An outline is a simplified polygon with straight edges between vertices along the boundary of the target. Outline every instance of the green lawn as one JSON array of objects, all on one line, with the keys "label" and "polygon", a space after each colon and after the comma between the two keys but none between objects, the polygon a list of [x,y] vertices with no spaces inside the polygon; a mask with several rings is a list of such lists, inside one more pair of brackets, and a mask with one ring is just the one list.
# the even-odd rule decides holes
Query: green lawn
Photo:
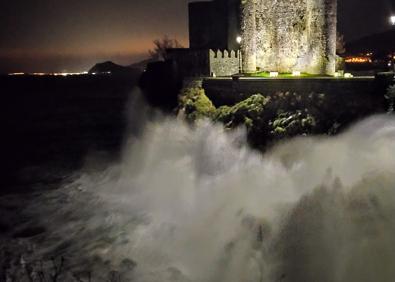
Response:
[{"label": "green lawn", "polygon": [[[305,73],[301,73],[301,75],[299,76],[293,76],[292,73],[279,73],[278,77],[275,78],[305,78],[324,77],[328,77],[330,76],[320,75],[316,75]],[[251,77],[255,77],[270,78],[270,72],[259,72],[255,73],[245,74],[246,76]]]}]

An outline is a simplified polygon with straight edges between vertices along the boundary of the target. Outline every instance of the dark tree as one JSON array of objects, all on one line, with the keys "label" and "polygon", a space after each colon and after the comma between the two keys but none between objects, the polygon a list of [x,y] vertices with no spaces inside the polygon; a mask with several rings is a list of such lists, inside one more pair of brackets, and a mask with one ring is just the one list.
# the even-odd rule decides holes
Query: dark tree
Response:
[{"label": "dark tree", "polygon": [[345,53],[346,52],[345,45],[344,35],[340,34],[342,33],[337,32],[336,43],[336,53],[339,55],[341,55]]},{"label": "dark tree", "polygon": [[152,59],[156,60],[160,60],[163,61],[167,59],[167,49],[176,48],[183,48],[183,46],[179,43],[177,39],[173,39],[166,35],[161,39],[157,39],[153,41],[154,45],[155,46],[153,50],[149,50],[149,53]]}]

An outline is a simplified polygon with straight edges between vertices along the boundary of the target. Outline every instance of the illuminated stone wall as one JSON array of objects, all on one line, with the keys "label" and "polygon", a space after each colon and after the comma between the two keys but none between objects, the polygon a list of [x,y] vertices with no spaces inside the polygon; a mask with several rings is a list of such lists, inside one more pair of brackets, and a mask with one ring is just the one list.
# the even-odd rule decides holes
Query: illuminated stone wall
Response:
[{"label": "illuminated stone wall", "polygon": [[223,51],[219,50],[215,51],[211,50],[210,49],[209,54],[210,74],[214,74],[217,76],[228,76],[239,73],[239,61],[238,52],[225,50]]},{"label": "illuminated stone wall", "polygon": [[337,0],[241,0],[242,21],[241,25],[243,41],[242,45],[243,61],[243,71],[252,73],[256,70],[286,72],[299,71],[314,74],[334,74],[336,64],[336,35],[337,13]]},{"label": "illuminated stone wall", "polygon": [[230,76],[239,73],[240,57],[238,51],[199,49],[180,48],[176,49],[167,49],[168,56],[168,60],[172,60],[175,64],[179,73],[184,77],[209,76],[214,75],[219,77],[222,76]]}]

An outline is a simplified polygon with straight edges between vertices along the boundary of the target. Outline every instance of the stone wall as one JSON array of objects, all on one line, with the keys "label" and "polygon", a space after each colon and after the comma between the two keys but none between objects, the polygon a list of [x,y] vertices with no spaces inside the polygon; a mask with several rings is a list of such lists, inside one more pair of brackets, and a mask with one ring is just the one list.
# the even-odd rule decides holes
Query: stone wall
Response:
[{"label": "stone wall", "polygon": [[287,73],[294,71],[299,71],[314,74],[331,74],[335,73],[336,57],[336,35],[337,13],[337,0],[242,0],[242,35],[243,39],[242,48],[244,61],[243,65],[245,73],[258,70],[267,71],[275,71]]},{"label": "stone wall", "polygon": [[211,11],[212,3],[210,2],[193,2],[189,4],[189,42],[190,48],[195,49],[205,48],[212,44],[211,39],[211,28],[212,24],[210,15],[204,17],[201,15],[207,15],[207,11]]},{"label": "stone wall", "polygon": [[208,76],[210,75],[210,71],[209,54],[208,50],[202,49],[179,48],[177,49],[168,49],[167,52],[168,56],[168,60],[171,60],[175,62],[177,69],[181,76],[186,77],[191,77]]},{"label": "stone wall", "polygon": [[230,76],[239,72],[239,60],[241,60],[238,51],[232,51],[222,50],[194,49],[181,48],[177,49],[167,49],[168,59],[174,61],[180,74],[184,77],[192,77],[211,76],[215,73],[215,76]]},{"label": "stone wall", "polygon": [[209,52],[209,57],[210,73],[219,76],[229,76],[235,74],[239,72],[240,57],[237,51],[229,51],[225,50],[223,51],[219,50],[215,51],[211,50]]},{"label": "stone wall", "polygon": [[189,3],[189,30],[190,48],[195,49],[226,49],[230,50],[239,48],[236,42],[236,38],[240,32],[240,27],[239,0],[216,0],[212,1],[202,1]]},{"label": "stone wall", "polygon": [[318,94],[323,93],[337,99],[346,99],[350,101],[359,102],[367,99],[372,103],[382,103],[385,91],[388,85],[372,79],[337,79],[331,78],[293,79],[241,79],[237,80],[225,79],[212,79],[208,78],[203,80],[202,84],[207,96],[211,99],[215,106],[232,105],[245,99],[254,94],[261,94],[265,96],[269,96],[279,92],[286,92],[297,93],[303,95],[308,95],[313,93]]},{"label": "stone wall", "polygon": [[242,18],[241,26],[242,42],[241,46],[243,62],[243,72],[248,73],[252,73],[256,71],[257,67],[257,40],[256,9],[256,5],[255,0],[242,0],[241,8]]}]

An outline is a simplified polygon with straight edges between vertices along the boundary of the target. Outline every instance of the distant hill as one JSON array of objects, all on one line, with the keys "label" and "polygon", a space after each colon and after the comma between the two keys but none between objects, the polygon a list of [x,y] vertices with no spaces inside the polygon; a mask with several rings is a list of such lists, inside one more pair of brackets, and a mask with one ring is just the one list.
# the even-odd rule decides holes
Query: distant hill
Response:
[{"label": "distant hill", "polygon": [[114,63],[110,61],[106,61],[108,62],[99,63],[92,67],[89,71],[90,74],[102,74],[123,75],[135,75],[141,73],[141,69],[129,66],[122,66]]},{"label": "distant hill", "polygon": [[146,70],[148,64],[156,61],[155,59],[149,58],[150,59],[146,59],[139,62],[134,63],[130,65],[129,66],[129,67],[137,69],[140,69],[142,71]]},{"label": "distant hill", "polygon": [[346,53],[350,55],[355,55],[355,54],[372,52],[377,55],[385,55],[395,51],[395,28],[385,32],[372,35],[368,36],[346,44]]}]

